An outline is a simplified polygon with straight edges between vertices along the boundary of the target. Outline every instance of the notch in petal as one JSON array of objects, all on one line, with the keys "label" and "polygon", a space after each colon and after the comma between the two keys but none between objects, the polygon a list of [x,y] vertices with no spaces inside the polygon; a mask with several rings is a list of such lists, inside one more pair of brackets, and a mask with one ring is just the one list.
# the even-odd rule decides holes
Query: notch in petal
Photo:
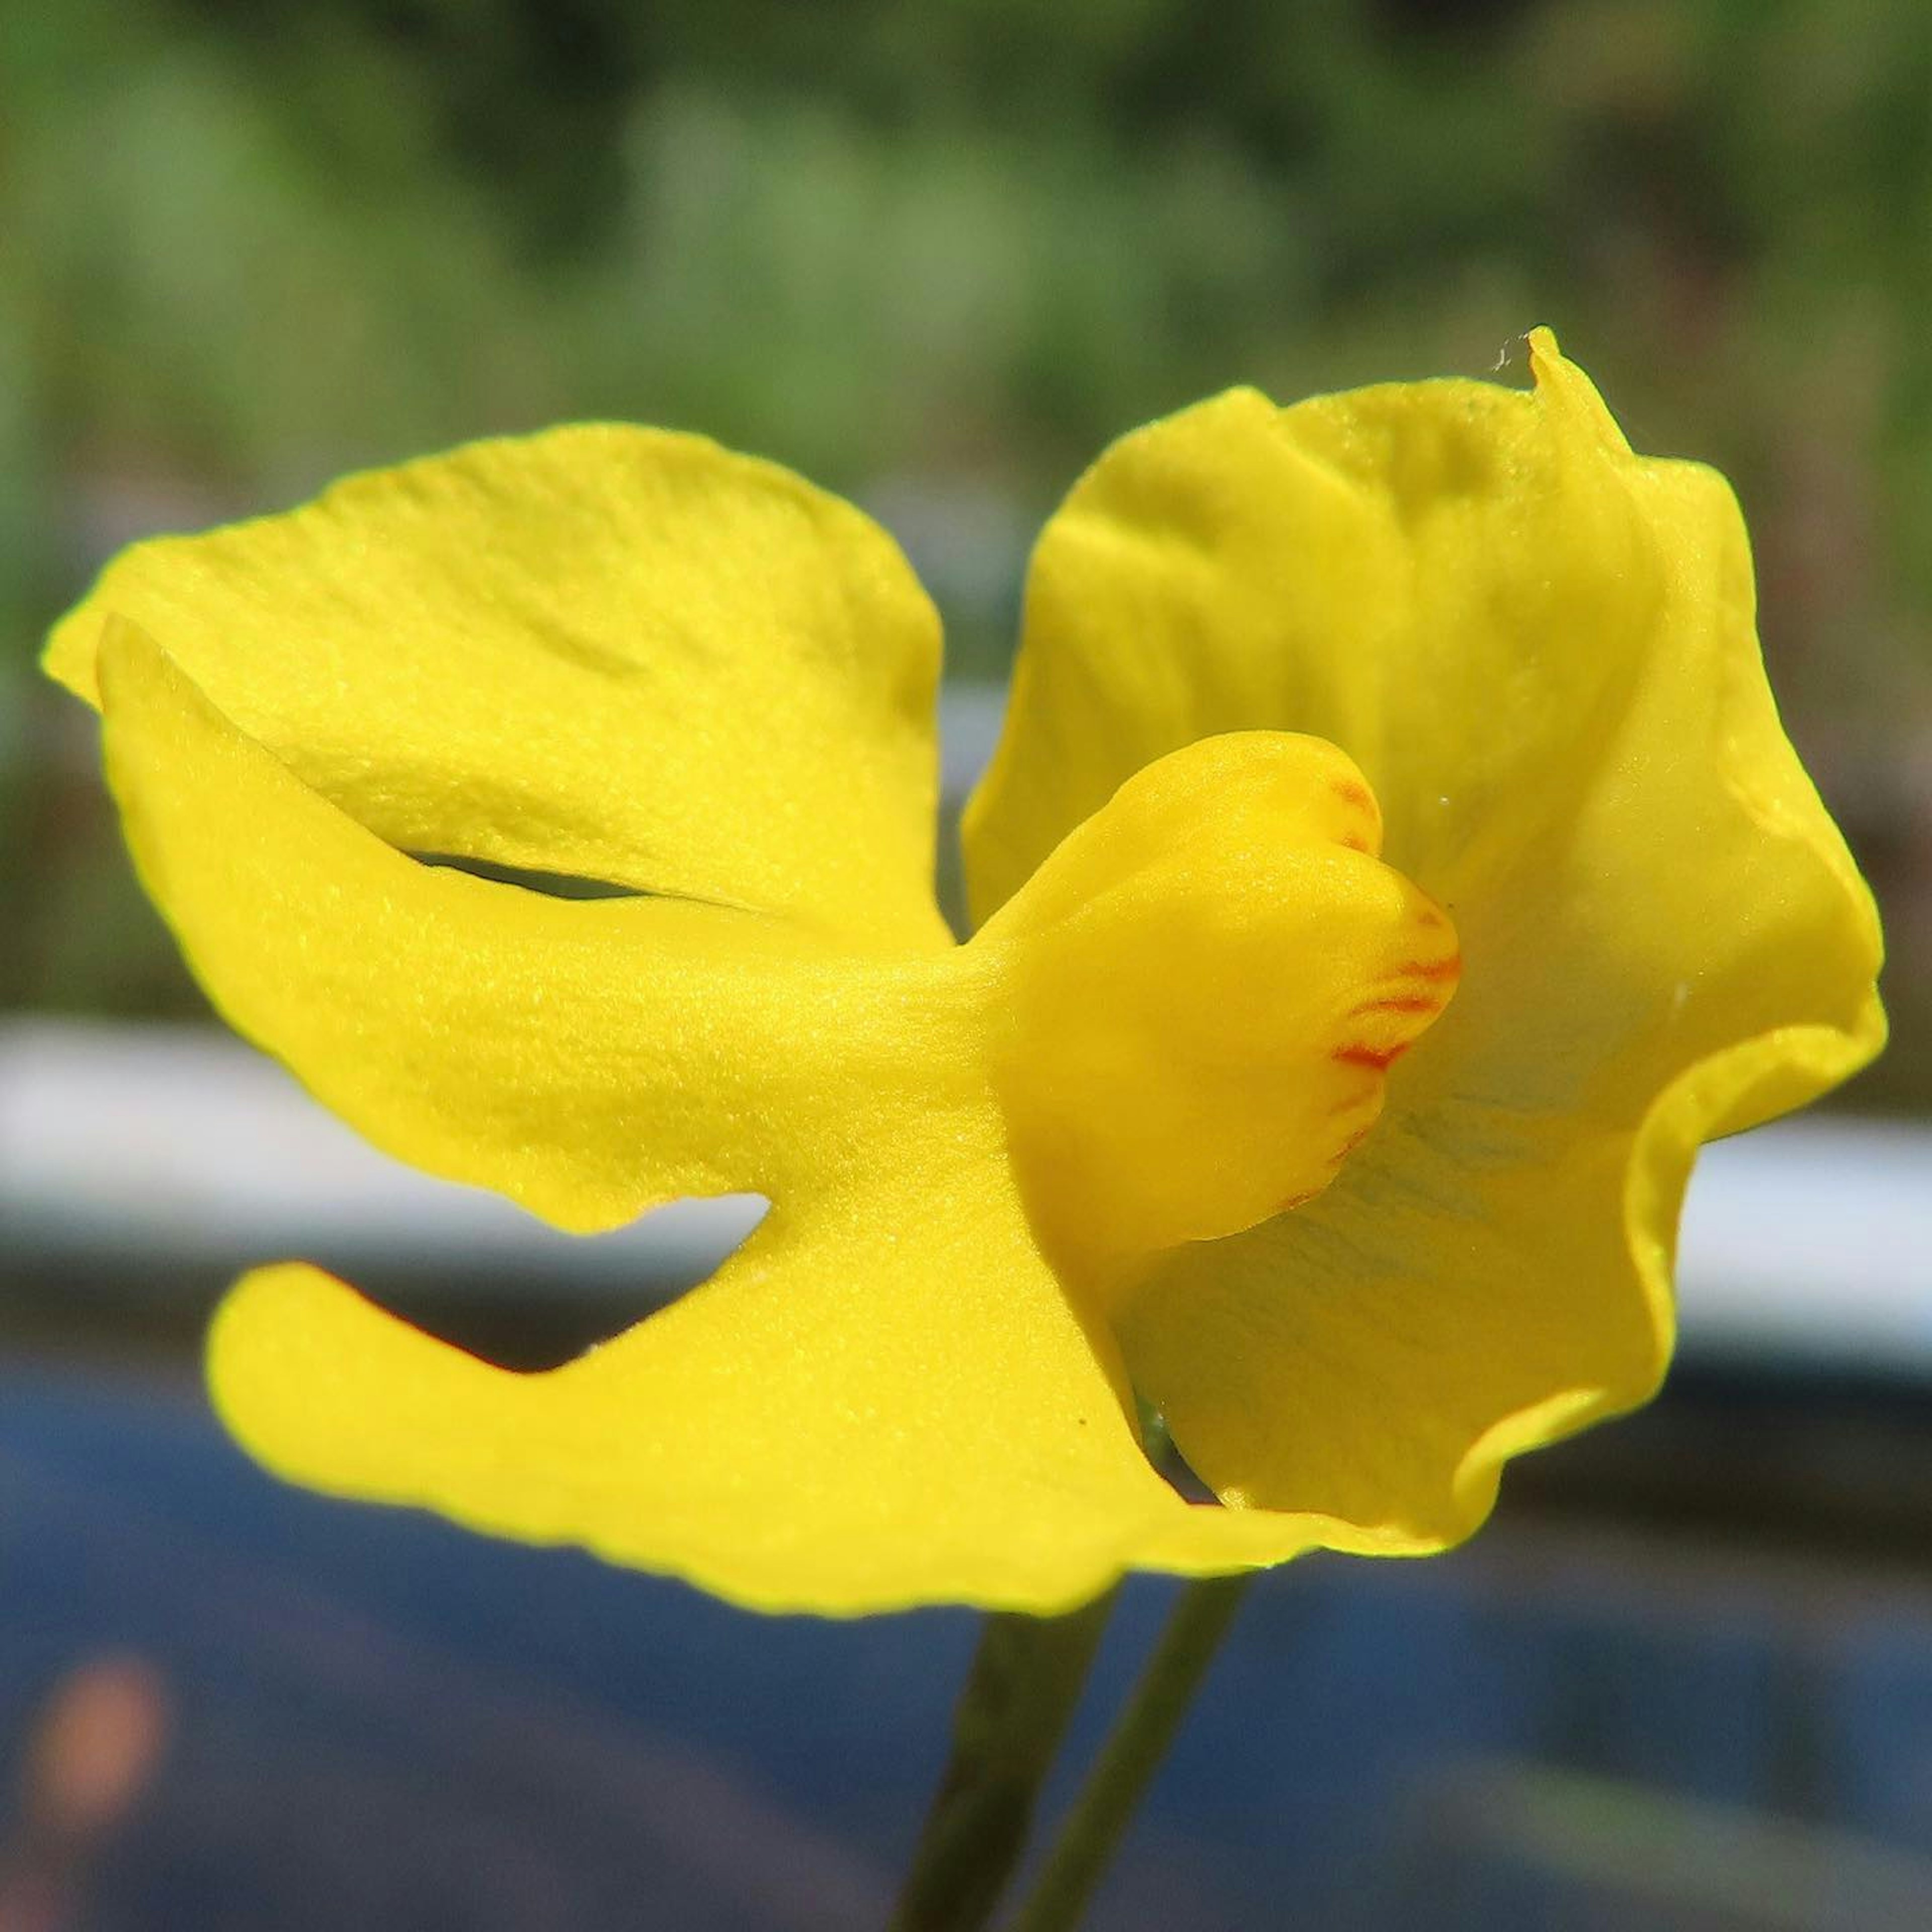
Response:
[{"label": "notch in petal", "polygon": [[[298,1264],[257,1271],[239,1284],[220,1313],[210,1345],[210,1380],[223,1417],[250,1450],[283,1475],[338,1494],[431,1507],[475,1527],[535,1542],[579,1542],[614,1562],[679,1574],[752,1608],[848,1614],[946,1600],[1051,1612],[1086,1598],[1181,1530],[1190,1511],[1142,1455],[1109,1345],[1082,1327],[1036,1249],[995,1157],[962,1161],[960,1136],[911,1131],[898,1142],[897,1163],[848,1214],[775,1214],[715,1280],[565,1369],[522,1376],[478,1362],[400,1322],[339,1282]],[[974,1151],[991,1156],[996,1124],[985,1119]]]}]

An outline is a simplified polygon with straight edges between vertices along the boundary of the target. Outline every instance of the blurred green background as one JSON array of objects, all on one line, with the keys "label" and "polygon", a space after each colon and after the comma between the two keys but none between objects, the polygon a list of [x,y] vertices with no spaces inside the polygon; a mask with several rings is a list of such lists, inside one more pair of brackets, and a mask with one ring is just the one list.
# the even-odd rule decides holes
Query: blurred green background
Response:
[{"label": "blurred green background", "polygon": [[692,427],[788,462],[874,507],[907,541],[948,616],[956,673],[994,678],[1004,669],[1029,532],[1086,460],[1126,427],[1238,380],[1282,398],[1380,378],[1487,373],[1527,326],[1547,320],[1600,382],[1640,448],[1709,458],[1736,480],[1756,536],[1766,646],[1790,728],[1886,902],[1898,1046],[1852,1096],[1870,1107],[1932,1103],[1932,11],[1920,0],[1489,0],[1472,4],[982,0],[642,7],[580,0],[70,0],[0,10],[0,1008],[194,1012],[198,1000],[126,875],[78,710],[34,673],[39,634],[120,542],[289,503],[341,470],[565,417],[612,416]]},{"label": "blurred green background", "polygon": [[[787,462],[870,506],[903,538],[944,611],[956,676],[1004,675],[1030,535],[1081,468],[1124,429],[1238,381],[1281,398],[1386,378],[1521,374],[1521,333],[1550,322],[1646,451],[1708,458],[1736,481],[1756,540],[1766,651],[1791,731],[1879,890],[1889,929],[1894,1048],[1843,1096],[1864,1110],[1932,1110],[1932,4],[1911,0],[0,0],[0,1012],[194,1016],[202,1003],[128,872],[83,710],[34,669],[44,628],[122,543],[291,504],[343,470],[574,416],[687,426]],[[56,1200],[70,1246],[14,1238],[0,1372],[0,1894],[59,1689],[130,1658],[179,1735],[146,1809],[114,1827],[85,1922],[100,1928],[631,1924],[644,1898],[682,1927],[830,1924],[826,1871],[887,1892],[910,1847],[970,1636],[964,1616],[765,1624],[664,1583],[272,1487],[218,1438],[186,1365],[233,1249],[257,1259],[316,1206],[296,1160],[272,1239],[185,1193],[136,1133],[146,1168]],[[1292,1566],[1264,1584],[1116,1880],[1106,1925],[1255,1926],[1308,1903],[1306,1923],[1781,1932],[1932,1924],[1932,1470],[1922,1316],[1905,1261],[1868,1294],[1847,1259],[1781,1349],[1716,1322],[1645,1416],[1526,1463],[1486,1536],[1440,1564]],[[608,1334],[615,1292],[584,1262],[401,1240],[353,1278],[463,1338]],[[1924,1136],[1850,1126],[1800,1190],[1774,1160],[1744,1202],[1826,1197],[1832,1244],[1924,1153]],[[69,1112],[66,1141],[94,1154],[128,1088],[92,1084]],[[1123,1612],[1144,1646],[1161,1593],[1143,1582]],[[729,1915],[766,1877],[769,1911]]]}]

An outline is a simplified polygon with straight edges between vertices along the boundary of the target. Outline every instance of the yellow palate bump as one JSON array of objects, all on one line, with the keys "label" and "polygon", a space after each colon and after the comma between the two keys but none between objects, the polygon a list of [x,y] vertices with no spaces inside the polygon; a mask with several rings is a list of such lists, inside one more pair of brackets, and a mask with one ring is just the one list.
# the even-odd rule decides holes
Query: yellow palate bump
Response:
[{"label": "yellow palate bump", "polygon": [[1377,1120],[1389,1068],[1442,1013],[1461,970],[1455,931],[1442,908],[1380,857],[1381,814],[1362,774],[1337,747],[1309,736],[1252,731],[1202,740],[1145,767],[1066,838],[974,943],[994,950],[1004,996],[995,1076],[1028,1206],[1044,1235],[1069,1257],[1113,1262],[1247,1229],[1320,1194]]}]

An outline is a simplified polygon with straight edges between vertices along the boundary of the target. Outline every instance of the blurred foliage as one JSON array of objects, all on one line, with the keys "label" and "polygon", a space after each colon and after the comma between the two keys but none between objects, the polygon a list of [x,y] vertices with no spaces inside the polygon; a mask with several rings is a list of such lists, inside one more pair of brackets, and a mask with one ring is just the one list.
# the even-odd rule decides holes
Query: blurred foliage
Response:
[{"label": "blurred foliage", "polygon": [[1932,11],[1919,0],[844,0],[645,8],[596,0],[15,0],[0,25],[0,768],[13,794],[0,882],[0,1000],[163,1006],[185,998],[175,967],[115,867],[72,718],[29,674],[38,632],[112,547],[140,532],[285,503],[342,470],[560,417],[608,415],[698,427],[872,502],[905,536],[949,615],[957,662],[995,674],[1007,649],[1025,533],[1088,457],[1130,424],[1239,380],[1284,396],[1376,378],[1488,371],[1528,324],[1547,320],[1602,382],[1640,447],[1708,457],[1738,482],[1759,542],[1767,645],[1793,730],[1888,894],[1906,1050],[1874,1091],[1932,1096],[1915,990],[1932,958]]}]

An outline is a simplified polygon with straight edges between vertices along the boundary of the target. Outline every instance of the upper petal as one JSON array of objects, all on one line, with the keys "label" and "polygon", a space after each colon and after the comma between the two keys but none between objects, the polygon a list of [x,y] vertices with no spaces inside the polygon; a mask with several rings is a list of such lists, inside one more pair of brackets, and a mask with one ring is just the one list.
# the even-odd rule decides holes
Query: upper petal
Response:
[{"label": "upper petal", "polygon": [[1438,894],[1451,896],[1549,823],[1562,826],[1615,756],[1664,748],[1628,743],[1630,713],[1669,680],[1702,707],[1725,706],[1718,785],[1809,841],[1849,883],[1856,877],[1775,724],[1752,629],[1749,560],[1736,507],[1720,478],[1699,466],[1634,457],[1587,380],[1540,330],[1532,339],[1538,386],[1531,394],[1462,380],[1382,386],[1279,408],[1253,391],[1234,391],[1123,438],[1082,478],[1040,537],[1028,578],[1024,632],[1005,732],[967,816],[967,862],[975,917],[982,921],[1132,771],[1178,746],[1222,732],[1271,728],[1329,738],[1360,765],[1383,808],[1387,856]]},{"label": "upper petal", "polygon": [[306,508],[204,535],[146,542],[122,554],[50,639],[49,670],[92,702],[103,620],[118,613],[154,635],[225,713],[326,796],[395,847],[608,880],[652,890],[788,912],[845,935],[901,945],[941,943],[931,890],[936,776],[932,712],[939,632],[932,608],[892,542],[859,512],[778,467],[730,454],[700,438],[622,426],[589,424],[486,443],[339,483]]}]

